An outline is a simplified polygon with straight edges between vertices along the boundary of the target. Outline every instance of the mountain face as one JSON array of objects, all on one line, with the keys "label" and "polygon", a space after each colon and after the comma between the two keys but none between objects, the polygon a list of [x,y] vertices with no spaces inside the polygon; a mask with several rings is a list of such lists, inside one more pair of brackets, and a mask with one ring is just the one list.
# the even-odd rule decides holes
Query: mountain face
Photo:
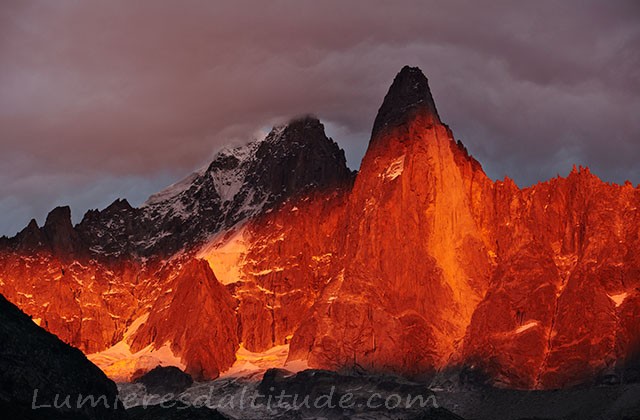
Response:
[{"label": "mountain face", "polygon": [[351,177],[343,152],[336,143],[326,137],[323,125],[314,117],[306,116],[274,129],[264,140],[253,142],[245,146],[219,151],[210,165],[151,197],[140,209],[134,209],[124,200],[118,200],[104,210],[88,212],[76,229],[84,244],[98,258],[109,256],[136,255],[145,257],[170,256],[181,250],[199,245],[211,235],[220,232],[279,204],[288,198],[311,188],[336,185]]},{"label": "mountain face", "polygon": [[[324,134],[324,126],[314,117],[302,117],[273,130],[266,138],[243,147],[221,150],[208,167],[153,196],[140,208],[133,208],[124,200],[118,200],[102,211],[89,211],[77,226],[72,227],[69,207],[54,208],[41,229],[34,220],[22,232],[0,245],[0,290],[34,318],[38,324],[85,352],[114,379],[129,380],[135,372],[155,367],[157,363],[179,364],[196,378],[214,378],[233,364],[240,340],[249,348],[263,350],[285,342],[294,332],[312,301],[303,277],[296,279],[301,288],[287,296],[275,297],[271,291],[288,289],[289,284],[277,288],[269,285],[282,280],[268,275],[269,253],[261,252],[260,245],[281,243],[273,230],[266,231],[269,217],[290,200],[308,200],[308,195],[322,190],[339,191],[352,183],[353,173],[347,168],[343,151]],[[239,250],[229,253],[228,239],[247,235]],[[274,305],[281,300],[292,305],[284,315]],[[306,222],[301,220],[299,226],[302,235]],[[216,267],[217,276],[203,258]]]},{"label": "mountain face", "polygon": [[[376,125],[382,128],[374,133],[347,203],[347,219],[342,270],[329,286],[331,293],[316,303],[313,316],[304,322],[292,344],[292,355],[309,359],[311,364],[336,369],[346,366],[367,370],[394,371],[418,375],[446,365],[462,337],[474,311],[488,288],[491,265],[488,255],[493,246],[491,239],[482,227],[483,212],[474,208],[491,197],[491,182],[479,167],[453,139],[450,130],[439,122],[424,76],[416,83],[418,69],[405,68],[396,78],[380,109]],[[398,105],[400,95],[419,102],[409,105],[410,113],[402,120],[386,111]]]},{"label": "mountain face", "polygon": [[261,353],[275,346],[289,345],[289,362],[302,361],[311,367],[342,371],[391,372],[418,378],[452,366],[481,371],[495,385],[527,389],[560,388],[595,380],[636,381],[640,375],[640,251],[639,188],[604,183],[584,168],[522,190],[510,180],[492,181],[439,117],[425,77],[418,68],[404,67],[396,77],[377,115],[369,146],[357,176],[347,170],[344,155],[315,118],[303,117],[272,131],[264,140],[219,152],[209,166],[152,197],[138,209],[120,199],[102,211],[89,211],[78,226],[71,226],[69,208],[54,209],[41,229],[34,221],[15,237],[0,243],[0,291],[51,332],[78,347],[113,378],[124,381],[159,364],[176,364],[197,378],[214,378],[232,366],[240,349]]},{"label": "mountain face", "polygon": [[153,344],[170,342],[172,350],[182,356],[186,363],[186,372],[198,379],[216,377],[220,374],[218,367],[231,366],[235,360],[235,354],[239,344],[237,333],[238,326],[235,314],[236,301],[223,285],[219,283],[206,261],[192,259],[179,269],[178,274],[169,285],[171,292],[166,292],[157,298],[150,310],[147,320],[137,332],[130,346],[134,352]]}]

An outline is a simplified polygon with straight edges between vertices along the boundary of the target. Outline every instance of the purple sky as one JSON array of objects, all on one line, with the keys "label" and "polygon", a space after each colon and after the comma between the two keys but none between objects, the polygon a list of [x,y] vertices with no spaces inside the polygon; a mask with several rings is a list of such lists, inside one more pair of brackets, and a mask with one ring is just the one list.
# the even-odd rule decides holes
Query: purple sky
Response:
[{"label": "purple sky", "polygon": [[640,1],[486,1],[478,2],[438,1],[233,1],[222,7],[218,1],[1,1],[0,8],[0,234],[16,234],[33,216],[42,224],[47,212],[56,205],[70,204],[76,223],[88,208],[102,208],[118,197],[126,197],[136,206],[154,192],[207,163],[215,151],[224,144],[246,142],[276,123],[302,113],[314,113],[324,121],[330,135],[346,150],[350,166],[355,169],[364,153],[375,114],[394,76],[404,64],[421,67],[429,79],[440,114],[494,180],[507,174],[523,186],[569,172],[573,163],[587,165],[604,180],[640,182]]}]

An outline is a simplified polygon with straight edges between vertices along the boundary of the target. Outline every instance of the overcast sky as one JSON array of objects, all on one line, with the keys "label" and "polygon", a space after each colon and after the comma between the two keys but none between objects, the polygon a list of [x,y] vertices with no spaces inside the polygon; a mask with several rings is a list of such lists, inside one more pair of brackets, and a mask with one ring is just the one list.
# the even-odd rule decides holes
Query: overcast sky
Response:
[{"label": "overcast sky", "polygon": [[138,206],[147,196],[207,163],[221,145],[243,143],[269,129],[272,124],[306,112],[320,116],[331,136],[345,149],[351,168],[357,168],[367,144],[375,114],[391,81],[403,65],[419,66],[427,75],[440,114],[494,180],[509,175],[522,187],[570,171],[573,163],[587,165],[605,181],[640,183],[640,1],[633,1],[414,1],[231,1],[223,6],[221,1],[1,1],[0,8],[0,234],[14,235],[33,217],[42,225],[47,212],[56,205],[70,204],[76,223],[88,208],[103,208],[119,196]]}]

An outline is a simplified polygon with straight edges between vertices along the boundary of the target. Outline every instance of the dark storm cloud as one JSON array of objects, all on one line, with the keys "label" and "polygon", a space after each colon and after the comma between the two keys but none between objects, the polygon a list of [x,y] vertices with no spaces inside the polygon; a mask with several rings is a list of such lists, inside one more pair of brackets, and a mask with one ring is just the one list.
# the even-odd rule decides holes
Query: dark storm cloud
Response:
[{"label": "dark storm cloud", "polygon": [[258,1],[215,2],[207,1],[3,2],[0,8],[0,137],[2,156],[0,171],[0,233],[13,234],[34,215],[41,223],[48,209],[57,204],[71,203],[76,220],[89,207],[102,207],[120,195],[137,203],[172,180],[207,162],[215,150],[226,143],[242,143],[274,123],[302,113],[313,112],[324,121],[330,134],[346,149],[351,167],[356,167],[364,151],[376,111],[395,73],[405,64],[419,65],[428,76],[441,115],[495,179],[507,174],[523,186],[569,171],[573,163],[587,164],[605,180],[640,182],[640,78],[640,8],[636,2],[577,1],[517,2]]}]

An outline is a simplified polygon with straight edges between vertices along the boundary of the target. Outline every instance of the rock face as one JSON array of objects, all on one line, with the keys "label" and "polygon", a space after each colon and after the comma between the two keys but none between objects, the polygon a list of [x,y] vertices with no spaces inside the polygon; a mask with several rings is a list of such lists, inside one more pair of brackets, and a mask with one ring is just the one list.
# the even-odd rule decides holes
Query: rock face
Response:
[{"label": "rock face", "polygon": [[236,302],[226,288],[218,282],[206,261],[200,260],[191,260],[182,267],[168,289],[154,302],[147,321],[138,330],[131,345],[132,350],[136,352],[149,345],[161,346],[168,343],[175,354],[180,354],[186,363],[186,372],[197,379],[218,377],[220,370],[227,370],[235,360],[235,355],[239,345],[237,333],[238,328],[235,315]]},{"label": "rock face", "polygon": [[80,252],[82,247],[79,241],[79,235],[74,229],[71,222],[71,209],[66,205],[65,207],[59,207],[53,210],[48,215],[43,230],[44,235],[47,239],[51,247],[53,254],[63,259],[69,258],[71,256]]},{"label": "rock face", "polygon": [[307,315],[307,312],[324,291],[328,283],[339,274],[341,261],[341,248],[337,236],[344,231],[344,216],[348,184],[341,189],[333,191],[318,191],[301,199],[288,202],[277,211],[258,217],[248,225],[247,229],[252,241],[246,252],[243,268],[243,281],[238,283],[236,294],[240,300],[239,312],[242,328],[241,340],[248,350],[260,352],[274,346],[288,343]]},{"label": "rock face", "polygon": [[640,190],[629,183],[623,186],[603,182],[585,168],[574,168],[570,175],[521,189],[510,180],[491,181],[438,115],[426,78],[418,68],[404,67],[396,77],[376,117],[369,146],[357,176],[347,169],[343,152],[325,134],[321,122],[308,116],[272,130],[264,140],[219,152],[209,166],[152,197],[139,209],[120,199],[104,210],[88,212],[80,224],[72,227],[68,208],[54,209],[41,229],[34,220],[16,237],[0,241],[0,290],[44,327],[87,353],[127,353],[133,360],[166,348],[196,378],[213,378],[233,364],[239,347],[258,353],[277,345],[290,344],[289,361],[300,360],[315,368],[362,372],[391,372],[418,377],[458,365],[487,376],[493,384],[514,388],[535,389],[566,387],[587,381],[634,381],[639,377],[640,331],[638,324],[640,305]]},{"label": "rock face", "polygon": [[416,70],[406,67],[396,78],[376,120],[383,129],[375,131],[348,202],[343,270],[329,285],[323,298],[316,302],[313,315],[304,322],[293,342],[292,357],[308,358],[310,365],[332,369],[347,368],[420,374],[444,366],[462,338],[475,308],[487,289],[491,267],[489,253],[493,245],[480,223],[484,215],[475,213],[474,205],[491,194],[491,183],[479,166],[453,139],[450,131],[440,123],[433,104],[420,99],[404,121],[392,116],[393,124],[386,123],[388,111],[406,94],[412,102],[417,98],[431,98],[430,92],[411,93],[413,89],[426,90],[426,78],[416,83]]},{"label": "rock face", "polygon": [[637,255],[639,190],[629,186],[606,185],[585,168],[575,169],[566,179],[558,178],[520,191],[511,181],[495,183],[496,211],[494,224],[498,259],[488,292],[476,311],[469,327],[465,345],[465,358],[482,367],[507,385],[528,388],[548,388],[570,386],[598,375],[616,372],[622,378],[625,364],[621,362],[637,352],[637,331],[628,325],[636,310],[639,283]]},{"label": "rock face", "polygon": [[[5,415],[13,415],[17,418],[47,419],[52,418],[105,419],[126,419],[124,411],[117,397],[116,385],[110,380],[78,350],[62,342],[57,338],[39,327],[26,315],[0,295],[0,367],[0,408]],[[99,403],[93,406],[89,400],[79,406],[78,401],[83,401],[89,396]],[[55,402],[60,409],[53,408]],[[33,403],[40,408],[33,409]]]},{"label": "rock face", "polygon": [[[522,190],[509,180],[491,183],[478,164],[440,121],[428,94],[405,94],[413,88],[422,88],[427,82],[415,83],[415,69],[405,68],[397,77],[377,117],[372,139],[347,205],[343,272],[331,282],[293,338],[291,357],[306,359],[314,367],[393,371],[414,375],[449,365],[466,364],[487,372],[496,384],[519,388],[554,388],[575,385],[611,371],[634,376],[634,363],[623,360],[637,360],[637,332],[629,324],[637,308],[638,284],[637,252],[639,191],[628,184],[624,186],[605,184],[586,169],[574,170],[567,179],[559,178]],[[389,114],[387,100],[398,103],[403,94],[414,105],[404,119]]]}]

